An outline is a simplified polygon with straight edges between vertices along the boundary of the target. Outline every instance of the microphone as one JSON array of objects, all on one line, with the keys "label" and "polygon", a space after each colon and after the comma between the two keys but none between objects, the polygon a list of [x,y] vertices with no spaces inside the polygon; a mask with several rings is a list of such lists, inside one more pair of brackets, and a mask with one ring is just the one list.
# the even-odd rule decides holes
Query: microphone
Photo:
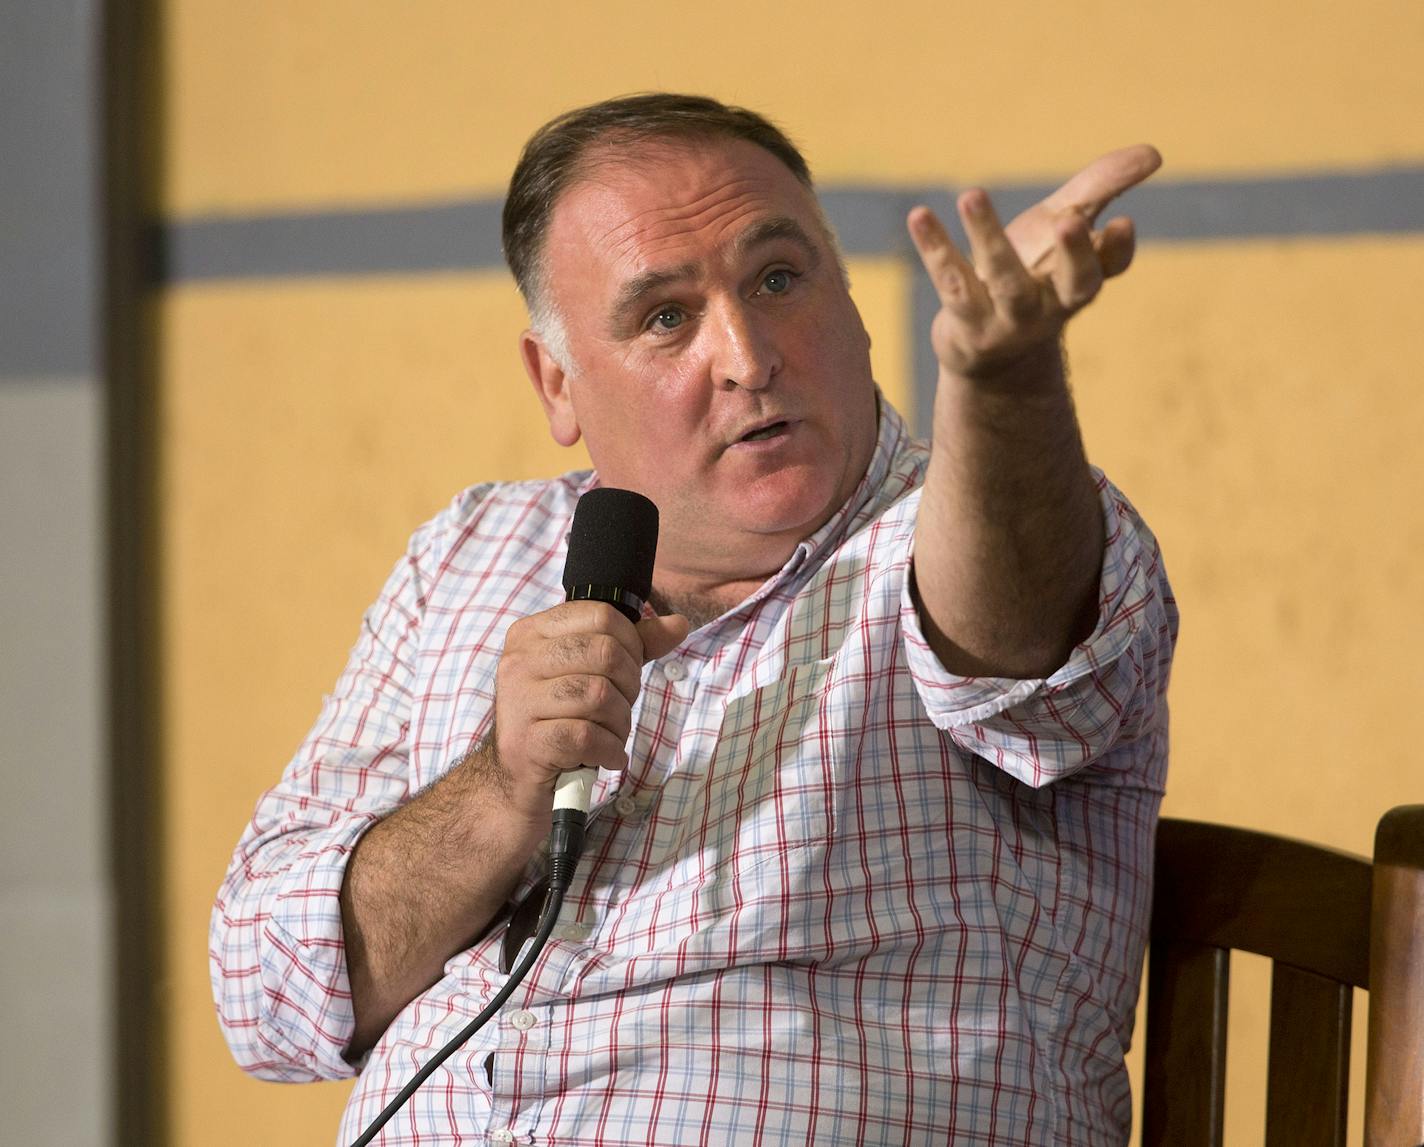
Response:
[{"label": "microphone", "polygon": [[[602,487],[586,492],[575,506],[563,579],[567,601],[590,600],[607,602],[636,624],[651,590],[658,533],[658,509],[649,499],[633,491]],[[561,854],[572,853],[565,879],[570,879],[582,845],[583,830],[598,769],[582,768],[563,773],[556,782],[554,798],[554,831],[551,840],[551,880],[562,876]]]}]

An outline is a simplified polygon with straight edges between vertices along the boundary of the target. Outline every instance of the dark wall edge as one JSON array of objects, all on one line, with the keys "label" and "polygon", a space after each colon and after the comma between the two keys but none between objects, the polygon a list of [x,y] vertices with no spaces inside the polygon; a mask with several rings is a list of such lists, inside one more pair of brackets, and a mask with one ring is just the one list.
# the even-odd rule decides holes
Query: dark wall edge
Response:
[{"label": "dark wall edge", "polygon": [[156,483],[155,347],[147,300],[144,223],[156,169],[155,142],[161,138],[161,112],[154,83],[160,40],[154,6],[147,0],[110,0],[102,5],[100,46],[102,143],[102,373],[106,406],[108,598],[107,602],[110,843],[115,903],[114,1039],[116,1143],[164,1146],[168,1141],[166,1087],[164,926],[161,891],[162,809],[158,752],[159,706],[159,604]]}]

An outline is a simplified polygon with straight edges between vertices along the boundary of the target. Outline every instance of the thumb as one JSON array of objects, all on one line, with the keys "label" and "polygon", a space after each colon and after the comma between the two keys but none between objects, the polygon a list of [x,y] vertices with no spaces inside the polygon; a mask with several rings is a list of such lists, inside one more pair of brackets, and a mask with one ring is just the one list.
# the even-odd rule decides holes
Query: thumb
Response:
[{"label": "thumb", "polygon": [[654,660],[663,656],[678,646],[688,635],[690,628],[688,619],[678,613],[650,618],[646,618],[637,622],[637,629],[643,644],[644,662]]}]

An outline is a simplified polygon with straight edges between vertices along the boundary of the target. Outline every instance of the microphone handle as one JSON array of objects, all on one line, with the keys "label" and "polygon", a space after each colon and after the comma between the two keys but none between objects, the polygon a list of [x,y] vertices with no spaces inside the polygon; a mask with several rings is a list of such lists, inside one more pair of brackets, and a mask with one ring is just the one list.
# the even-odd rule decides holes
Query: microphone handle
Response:
[{"label": "microphone handle", "polygon": [[562,809],[575,809],[586,814],[590,806],[592,792],[599,771],[595,768],[584,767],[563,772],[556,782],[552,809],[556,812]]}]

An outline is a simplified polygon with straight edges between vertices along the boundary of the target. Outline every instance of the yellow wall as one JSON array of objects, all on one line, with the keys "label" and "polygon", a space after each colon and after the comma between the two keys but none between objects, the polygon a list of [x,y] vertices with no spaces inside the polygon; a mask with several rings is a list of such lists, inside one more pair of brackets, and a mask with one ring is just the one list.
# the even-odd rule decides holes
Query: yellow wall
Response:
[{"label": "yellow wall", "polygon": [[[1032,180],[1064,173],[1106,147],[1148,138],[1166,153],[1170,180],[1222,173],[1241,178],[1424,160],[1424,7],[1412,0],[1335,4],[1208,0],[1194,5],[893,3],[726,3],[698,8],[624,3],[491,7],[457,3],[169,3],[164,4],[165,165],[159,195],[166,218],[401,205],[498,194],[526,135],[557,110],[647,86],[705,91],[773,114],[804,146],[823,185]],[[1423,777],[1409,724],[1424,688],[1416,650],[1424,645],[1424,464],[1423,329],[1424,233],[1397,236],[1144,245],[1137,267],[1071,329],[1076,391],[1091,454],[1133,495],[1161,536],[1186,619],[1172,694],[1175,748],[1167,812],[1281,830],[1367,853],[1374,819],[1389,804],[1420,800]],[[210,898],[257,794],[274,780],[340,668],[359,619],[413,527],[470,481],[558,472],[584,463],[550,443],[513,351],[523,312],[502,272],[180,284],[159,299],[165,808],[169,1113],[175,1144],[330,1142],[346,1085],[288,1088],[246,1080],[226,1057],[208,998],[205,934]],[[897,259],[852,262],[883,385],[909,406],[908,274]],[[1230,1113],[1229,1141],[1259,1142],[1259,1059],[1246,1047]],[[1247,962],[1232,1015],[1243,1041],[1263,1031],[1264,983]]]}]

